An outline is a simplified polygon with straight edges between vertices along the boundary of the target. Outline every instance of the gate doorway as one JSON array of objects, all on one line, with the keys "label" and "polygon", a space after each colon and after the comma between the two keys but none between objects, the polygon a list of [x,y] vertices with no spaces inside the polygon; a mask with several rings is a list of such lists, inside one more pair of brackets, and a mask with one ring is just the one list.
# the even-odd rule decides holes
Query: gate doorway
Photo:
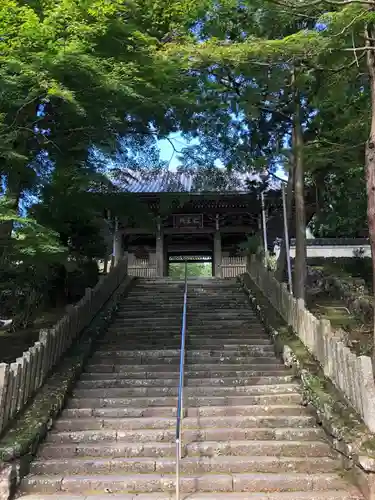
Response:
[{"label": "gate doorway", "polygon": [[176,279],[184,279],[185,275],[185,264],[187,267],[187,277],[191,279],[197,278],[211,278],[213,275],[213,261],[211,255],[168,255],[168,265],[167,276]]}]

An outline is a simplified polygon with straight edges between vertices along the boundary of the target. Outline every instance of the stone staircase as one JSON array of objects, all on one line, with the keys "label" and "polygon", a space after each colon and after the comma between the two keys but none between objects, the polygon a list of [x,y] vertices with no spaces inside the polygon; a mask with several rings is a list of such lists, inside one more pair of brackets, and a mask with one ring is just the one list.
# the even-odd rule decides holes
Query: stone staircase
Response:
[{"label": "stone staircase", "polygon": [[[358,492],[343,479],[338,458],[331,450],[321,429],[316,424],[313,416],[301,403],[299,385],[274,355],[273,347],[255,314],[250,308],[244,295],[233,281],[209,280],[189,283],[188,333],[186,365],[185,412],[183,423],[182,498],[192,500],[293,500],[306,499],[347,500],[360,497]],[[175,498],[175,431],[183,284],[171,281],[140,281],[122,304],[117,318],[101,341],[76,386],[66,407],[42,446],[28,476],[23,480],[19,496],[28,500],[113,500],[167,500]]]}]

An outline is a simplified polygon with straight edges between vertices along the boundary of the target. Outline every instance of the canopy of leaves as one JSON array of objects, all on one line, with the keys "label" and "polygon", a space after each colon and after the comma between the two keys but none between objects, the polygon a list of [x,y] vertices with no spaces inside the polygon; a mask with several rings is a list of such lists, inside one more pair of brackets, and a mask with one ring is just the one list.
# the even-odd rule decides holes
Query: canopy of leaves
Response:
[{"label": "canopy of leaves", "polygon": [[[369,131],[369,92],[366,68],[366,40],[363,26],[375,21],[375,14],[365,1],[315,1],[305,4],[299,0],[227,0],[194,2],[190,0],[92,0],[3,0],[0,7],[0,175],[6,203],[0,223],[3,258],[24,261],[31,255],[46,263],[45,254],[65,260],[65,248],[71,258],[83,260],[97,258],[108,252],[111,227],[102,222],[107,208],[115,213],[118,208],[144,220],[150,218],[130,195],[126,202],[112,194],[131,191],[130,185],[140,180],[150,184],[168,172],[168,162],[161,161],[156,140],[181,131],[186,139],[197,138],[179,154],[182,165],[175,175],[175,189],[188,177],[195,191],[222,191],[242,188],[244,175],[252,171],[273,173],[280,165],[288,171],[298,153],[292,140],[292,126],[297,95],[301,110],[306,183],[316,189],[315,232],[320,235],[361,235],[366,232],[363,168],[364,145]],[[29,212],[30,218],[19,218],[22,202]],[[348,200],[353,208],[347,212]]]}]

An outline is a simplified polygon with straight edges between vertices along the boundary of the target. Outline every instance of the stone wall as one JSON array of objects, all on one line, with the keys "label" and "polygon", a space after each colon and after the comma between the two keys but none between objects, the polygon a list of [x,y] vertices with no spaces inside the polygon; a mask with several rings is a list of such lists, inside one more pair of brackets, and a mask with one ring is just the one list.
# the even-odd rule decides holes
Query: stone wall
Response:
[{"label": "stone wall", "polygon": [[[371,257],[371,251],[369,243],[367,239],[336,238],[338,239],[330,238],[316,238],[307,240],[307,256],[309,259],[320,258],[352,258],[359,254],[360,254],[364,257]],[[293,260],[295,257],[295,240],[292,238],[290,245],[290,256]],[[275,248],[275,252],[278,258],[280,252],[279,248]]]}]

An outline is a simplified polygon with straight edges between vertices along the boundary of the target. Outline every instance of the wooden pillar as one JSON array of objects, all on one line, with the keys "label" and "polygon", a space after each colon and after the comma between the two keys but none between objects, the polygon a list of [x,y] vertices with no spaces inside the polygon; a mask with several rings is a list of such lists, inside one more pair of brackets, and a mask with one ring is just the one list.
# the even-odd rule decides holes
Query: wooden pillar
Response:
[{"label": "wooden pillar", "polygon": [[221,268],[222,260],[222,249],[221,240],[220,225],[219,214],[216,214],[216,221],[215,228],[216,230],[214,236],[214,253],[213,257],[214,263],[214,276],[217,277],[221,277],[222,275],[222,266]]},{"label": "wooden pillar", "polygon": [[115,226],[113,236],[113,246],[112,250],[111,269],[116,266],[120,260],[123,256],[123,252],[122,235],[121,231],[119,229],[119,225],[117,217],[115,220]]},{"label": "wooden pillar", "polygon": [[156,273],[157,277],[163,277],[164,275],[164,235],[162,230],[160,218],[157,220],[156,239]]},{"label": "wooden pillar", "polygon": [[222,275],[222,270],[221,266],[222,262],[222,252],[221,239],[221,235],[220,231],[216,231],[214,235],[214,276],[217,277],[221,277]]},{"label": "wooden pillar", "polygon": [[164,258],[164,267],[163,272],[164,270],[164,276],[168,276],[169,266],[168,255],[168,251],[167,244],[164,238]]},{"label": "wooden pillar", "polygon": [[118,223],[116,223],[116,227],[114,235],[113,246],[113,258],[114,266],[118,265],[119,261],[123,258],[124,254],[123,244],[122,239],[123,239],[122,234],[119,230],[118,227]]}]

